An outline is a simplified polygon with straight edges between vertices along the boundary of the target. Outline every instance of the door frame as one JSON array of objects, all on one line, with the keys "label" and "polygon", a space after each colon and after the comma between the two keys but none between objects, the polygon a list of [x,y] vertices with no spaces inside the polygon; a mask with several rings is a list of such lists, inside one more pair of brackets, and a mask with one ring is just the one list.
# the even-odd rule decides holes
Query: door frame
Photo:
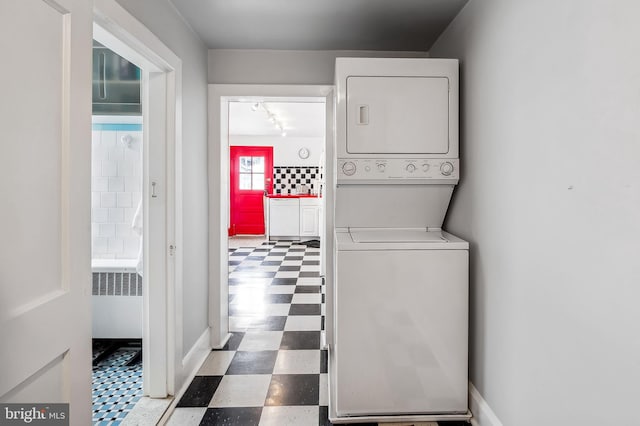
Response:
[{"label": "door frame", "polygon": [[[334,85],[266,85],[244,84],[208,84],[208,159],[209,181],[209,323],[211,331],[211,347],[222,348],[230,338],[228,310],[228,222],[229,200],[229,178],[228,103],[234,101],[246,101],[252,98],[275,97],[324,97],[326,104],[325,156],[326,160],[325,170],[326,182],[323,197],[326,231],[323,235],[327,274],[325,278],[327,298],[332,298],[333,268],[333,237],[333,205],[334,148],[334,112],[335,108]],[[329,341],[331,331],[327,328],[326,337]],[[327,319],[332,314],[327,310]]]},{"label": "door frame", "polygon": [[[143,346],[143,394],[155,398],[163,398],[169,395],[174,395],[183,378],[182,297],[182,228],[182,112],[179,107],[182,95],[182,61],[148,29],[114,0],[94,0],[94,37],[118,54],[125,57],[144,70],[142,83],[143,97],[143,180],[144,220],[143,252],[146,278],[150,275],[160,278],[151,285],[144,285]],[[158,194],[166,197],[162,214],[165,218],[162,231],[162,244],[149,245],[149,198],[151,181],[161,183],[157,189]],[[164,164],[154,165],[160,176],[150,176],[149,133],[165,137],[166,147]],[[148,269],[150,263],[156,265],[150,273]],[[157,263],[149,260],[157,258]]]}]

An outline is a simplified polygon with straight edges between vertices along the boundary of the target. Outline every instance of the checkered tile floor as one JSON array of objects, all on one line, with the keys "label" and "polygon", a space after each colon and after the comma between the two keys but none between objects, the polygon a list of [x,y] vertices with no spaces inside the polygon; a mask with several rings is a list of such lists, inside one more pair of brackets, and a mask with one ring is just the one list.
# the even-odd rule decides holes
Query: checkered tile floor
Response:
[{"label": "checkered tile floor", "polygon": [[324,293],[319,271],[320,249],[289,242],[270,242],[256,248],[238,248],[229,252],[229,300],[230,328],[233,336],[225,348],[212,352],[179,402],[169,424],[182,425],[196,424],[211,425],[316,425],[329,424],[327,417],[327,353],[320,349],[324,309]]},{"label": "checkered tile floor", "polygon": [[229,300],[230,328],[233,336],[223,349],[212,351],[183,396],[167,425],[288,426],[320,426],[331,425],[328,419],[327,353],[321,349],[321,331],[324,326],[324,287],[319,274],[320,249],[289,242],[268,242],[256,248],[241,248],[229,251]]},{"label": "checkered tile floor", "polygon": [[124,365],[136,353],[133,349],[120,349],[98,365],[93,367],[92,394],[93,426],[118,426],[142,395],[142,366],[140,362],[132,366]]}]

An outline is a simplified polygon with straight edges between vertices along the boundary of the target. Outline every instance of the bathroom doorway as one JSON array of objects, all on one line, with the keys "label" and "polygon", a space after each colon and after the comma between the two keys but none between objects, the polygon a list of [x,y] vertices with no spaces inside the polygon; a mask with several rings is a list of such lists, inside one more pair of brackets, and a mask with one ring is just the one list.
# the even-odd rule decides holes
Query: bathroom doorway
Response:
[{"label": "bathroom doorway", "polygon": [[94,39],[93,46],[92,180],[91,184],[92,288],[92,408],[94,425],[107,421],[117,424],[124,419],[143,395],[143,376],[142,355],[144,298],[143,285],[150,284],[144,280],[143,236],[144,226],[143,222],[144,212],[142,193],[143,163],[143,131],[141,84],[143,70]]},{"label": "bathroom doorway", "polygon": [[[97,287],[97,294],[93,296],[94,332],[115,356],[102,357],[108,368],[125,369],[126,391],[112,395],[110,403],[122,405],[115,411],[130,409],[128,421],[138,422],[136,407],[148,421],[158,421],[175,393],[176,377],[182,373],[182,330],[176,327],[176,319],[182,315],[180,278],[182,265],[181,245],[181,164],[180,137],[182,130],[177,112],[177,102],[181,95],[181,61],[115,1],[103,0],[94,4],[94,41],[119,57],[112,69],[107,59],[94,54],[97,65],[94,69],[94,100],[99,97],[97,112],[94,104],[93,131],[94,157],[92,166],[92,211],[93,287]],[[114,406],[101,411],[94,405],[94,423],[103,419],[117,424],[124,417],[113,413]],[[138,87],[128,91],[116,84]],[[103,99],[115,93],[121,95],[116,99]],[[149,398],[159,398],[164,400],[150,402]],[[135,408],[133,403],[135,398],[139,399]],[[109,78],[121,81],[113,83]]]}]

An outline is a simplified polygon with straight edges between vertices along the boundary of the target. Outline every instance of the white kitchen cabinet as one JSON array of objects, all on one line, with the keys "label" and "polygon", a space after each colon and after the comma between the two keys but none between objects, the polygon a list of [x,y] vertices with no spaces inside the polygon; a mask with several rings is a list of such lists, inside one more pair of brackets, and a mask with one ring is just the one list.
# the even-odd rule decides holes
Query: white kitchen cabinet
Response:
[{"label": "white kitchen cabinet", "polygon": [[300,226],[299,233],[300,237],[319,237],[320,233],[320,215],[321,211],[320,200],[316,198],[300,198]]},{"label": "white kitchen cabinet", "polygon": [[312,237],[316,238],[320,237],[321,200],[317,198],[295,198],[269,198],[267,223],[268,221],[268,235],[270,239],[282,237],[297,239],[308,239]]},{"label": "white kitchen cabinet", "polygon": [[298,237],[300,228],[300,207],[298,198],[287,199],[285,198],[271,198],[269,201],[269,234],[270,238],[279,237]]}]

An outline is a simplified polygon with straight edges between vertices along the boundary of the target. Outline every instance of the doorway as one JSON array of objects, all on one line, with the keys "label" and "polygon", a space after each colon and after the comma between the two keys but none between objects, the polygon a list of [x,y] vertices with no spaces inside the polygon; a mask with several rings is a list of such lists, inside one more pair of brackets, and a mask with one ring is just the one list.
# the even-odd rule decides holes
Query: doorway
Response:
[{"label": "doorway", "polygon": [[115,425],[126,416],[142,396],[143,378],[142,367],[143,311],[143,283],[147,284],[143,277],[143,219],[144,215],[142,193],[143,157],[143,139],[141,92],[141,69],[95,40],[93,42],[92,139],[92,180],[91,184],[92,202],[91,226],[92,252],[92,350],[93,354],[92,389],[93,424],[111,420]]},{"label": "doorway", "polygon": [[[217,349],[210,354],[201,372],[202,376],[195,378],[177,406],[192,407],[199,401],[206,401],[210,407],[203,421],[230,413],[248,423],[282,422],[283,414],[292,408],[298,421],[307,424],[325,424],[327,416],[327,354],[323,337],[325,292],[320,267],[320,251],[324,248],[304,244],[302,230],[324,240],[326,236],[316,218],[332,222],[332,215],[319,214],[321,200],[332,198],[331,192],[321,190],[319,173],[323,146],[331,159],[332,153],[331,108],[330,89],[320,95],[307,87],[309,99],[303,99],[322,112],[316,125],[321,129],[317,146],[311,144],[312,137],[295,137],[293,122],[275,113],[275,103],[302,101],[291,95],[284,99],[271,90],[256,90],[249,96],[234,95],[224,99],[213,97],[210,104],[211,124],[210,153],[221,154],[210,165],[212,200],[219,197],[211,210],[213,235],[210,251],[221,250],[217,254],[221,269],[212,261],[211,278],[220,281],[212,285],[212,346]],[[273,177],[270,197],[264,197],[268,203],[279,201],[274,209],[265,208],[268,239],[257,245],[233,247],[226,241],[231,222],[230,201],[234,185],[241,185],[241,174],[230,169],[244,167],[244,186],[249,189],[255,171],[250,165],[253,161],[249,150],[242,165],[236,147],[241,151],[250,145],[248,141],[258,147],[273,143]],[[248,134],[248,120],[237,120],[233,107],[243,103],[249,106],[264,103],[283,125],[284,129],[268,120],[267,131],[276,127],[277,135]],[[288,226],[271,227],[269,216],[279,212]],[[300,227],[303,216],[311,219],[308,227]],[[175,415],[182,409],[181,417],[188,408],[176,408]],[[197,422],[202,414],[191,412]],[[239,121],[245,127],[242,131],[235,126]],[[327,176],[334,161],[328,161]],[[237,388],[247,388],[246,392],[236,393]],[[217,332],[223,338],[216,342]],[[261,182],[266,180],[264,176],[258,176]],[[285,87],[280,93],[288,93]]]},{"label": "doorway", "polygon": [[[325,230],[327,226],[332,227],[333,215],[325,212],[332,212],[332,190],[323,188],[323,197],[318,197],[321,185],[312,185],[319,174],[315,172],[321,168],[320,157],[333,157],[333,88],[329,86],[265,86],[243,85],[210,85],[210,170],[215,172],[211,173],[210,188],[211,211],[210,256],[211,278],[210,287],[210,324],[212,328],[212,347],[217,348],[223,347],[231,337],[230,329],[235,329],[239,322],[230,325],[229,284],[229,271],[236,272],[236,266],[243,268],[256,265],[230,265],[229,255],[235,253],[237,257],[248,248],[232,249],[228,243],[228,236],[230,224],[230,154],[233,146],[273,146],[274,171],[270,199],[281,199],[291,195],[313,197],[321,204],[317,208],[318,215],[317,228],[318,239],[326,240]],[[299,140],[296,143],[293,127],[278,108],[286,103],[310,103],[319,105],[323,113],[322,119],[318,125],[322,130],[322,143],[319,149],[311,149]],[[264,111],[272,134],[258,134],[255,126],[241,134],[237,129],[234,118],[234,109],[245,104],[257,116],[256,111]],[[264,248],[253,245],[249,251],[265,253],[275,246],[274,236],[269,235],[270,226],[269,221],[270,209],[268,203],[264,211],[266,237],[262,244],[269,246]],[[300,200],[296,197],[297,205],[289,208],[295,216],[295,230],[286,244],[291,245],[300,240]],[[263,143],[265,138],[277,139],[283,144]],[[286,147],[287,156],[279,155],[278,145]],[[331,250],[332,241],[328,241],[320,250]],[[332,173],[330,167],[324,167],[325,177]],[[305,209],[305,217],[311,217],[309,210]],[[275,275],[279,271],[269,271],[268,274]],[[273,270],[275,265],[263,265]],[[325,255],[320,252],[320,258],[326,259]],[[234,305],[233,310],[242,309]],[[308,164],[297,163],[307,160]]]},{"label": "doorway", "polygon": [[[123,218],[121,233],[127,226],[140,228],[143,237],[133,265],[129,264],[131,275],[136,277],[136,293],[141,292],[142,306],[136,306],[136,315],[140,322],[141,341],[142,389],[143,397],[162,398],[175,394],[176,380],[182,373],[182,330],[175,325],[182,314],[181,282],[182,256],[180,251],[182,234],[181,216],[181,155],[180,136],[182,131],[177,111],[177,100],[181,95],[181,61],[145,27],[136,20],[114,0],[102,0],[94,3],[94,39],[140,69],[140,121],[135,124],[144,130],[139,135],[116,135],[116,142],[123,145],[123,156],[139,154],[141,165],[139,175],[130,180],[138,182],[139,203],[135,205],[132,197],[128,213],[142,219],[136,222],[132,216]],[[158,409],[157,420],[171,401],[167,400],[165,404],[154,404]],[[124,309],[120,307],[111,310],[111,317],[122,316]],[[127,195],[120,195],[126,205]]]}]

